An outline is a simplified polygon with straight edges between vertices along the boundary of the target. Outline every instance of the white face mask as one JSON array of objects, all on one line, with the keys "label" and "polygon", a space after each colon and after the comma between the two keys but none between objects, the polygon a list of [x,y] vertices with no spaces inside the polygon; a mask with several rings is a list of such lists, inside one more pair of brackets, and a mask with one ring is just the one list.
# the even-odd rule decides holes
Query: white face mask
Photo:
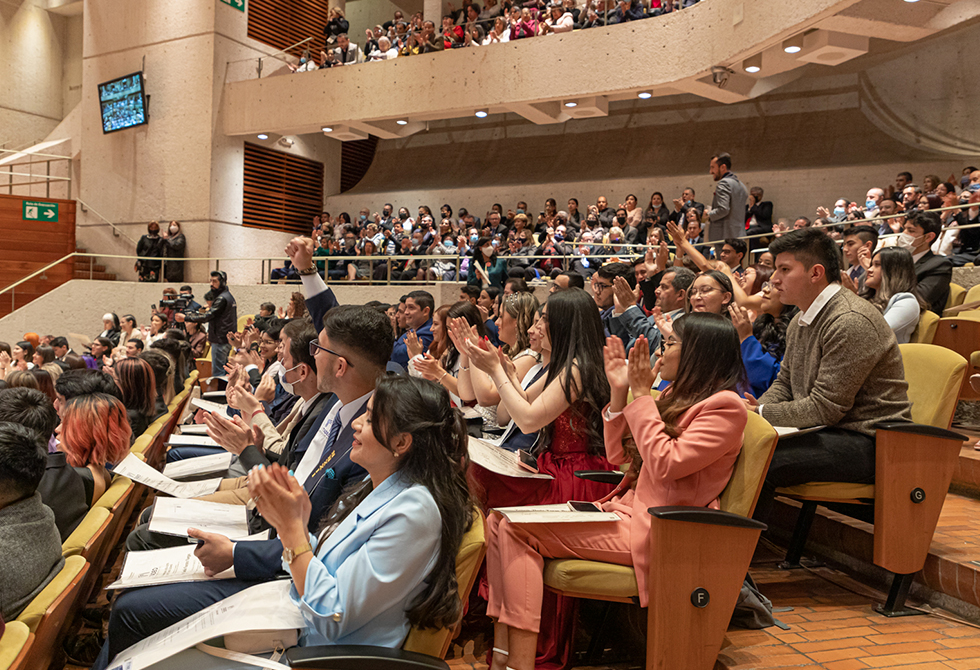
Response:
[{"label": "white face mask", "polygon": [[180,229],[176,226],[171,226],[169,229],[170,234],[174,235],[178,234],[179,230]]},{"label": "white face mask", "polygon": [[291,395],[297,395],[294,391],[294,383],[288,382],[285,379],[285,373],[298,369],[299,365],[287,370],[283,368],[279,370],[278,375],[279,383],[286,392]]},{"label": "white face mask", "polygon": [[908,233],[904,232],[898,236],[896,243],[899,247],[911,250],[915,247],[918,238]]}]

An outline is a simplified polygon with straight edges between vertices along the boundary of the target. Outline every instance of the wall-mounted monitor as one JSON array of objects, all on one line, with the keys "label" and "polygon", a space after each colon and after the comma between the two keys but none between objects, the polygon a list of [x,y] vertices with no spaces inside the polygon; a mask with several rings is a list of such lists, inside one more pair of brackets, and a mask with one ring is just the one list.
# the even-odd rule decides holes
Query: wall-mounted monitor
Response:
[{"label": "wall-mounted monitor", "polygon": [[148,123],[146,96],[144,90],[142,71],[131,74],[98,85],[103,129],[104,133],[108,133]]}]

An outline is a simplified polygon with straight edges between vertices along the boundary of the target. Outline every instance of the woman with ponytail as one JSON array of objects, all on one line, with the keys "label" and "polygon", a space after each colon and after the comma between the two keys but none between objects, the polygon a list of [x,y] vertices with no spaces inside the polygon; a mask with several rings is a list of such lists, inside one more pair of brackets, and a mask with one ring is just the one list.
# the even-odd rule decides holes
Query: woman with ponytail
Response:
[{"label": "woman with ponytail", "polygon": [[300,644],[365,644],[400,648],[411,626],[436,629],[455,626],[462,613],[456,578],[456,558],[463,536],[472,523],[473,506],[466,481],[467,435],[463,416],[451,406],[447,390],[432,382],[400,375],[380,380],[364,414],[353,422],[355,432],[350,459],[366,469],[370,477],[340,498],[324,518],[318,537],[307,533],[310,499],[291,473],[276,465],[249,473],[249,491],[263,517],[274,526],[284,546],[284,565],[293,578],[292,600],[301,608],[306,624]]}]

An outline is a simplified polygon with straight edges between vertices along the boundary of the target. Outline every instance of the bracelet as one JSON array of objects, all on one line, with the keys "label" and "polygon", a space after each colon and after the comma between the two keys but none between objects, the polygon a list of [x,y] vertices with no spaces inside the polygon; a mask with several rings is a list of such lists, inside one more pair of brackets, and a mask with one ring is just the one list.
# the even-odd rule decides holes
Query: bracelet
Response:
[{"label": "bracelet", "polygon": [[298,274],[302,276],[311,275],[317,273],[317,269],[315,263],[310,267],[302,270],[298,270]]},{"label": "bracelet", "polygon": [[511,379],[510,381],[509,379],[504,382],[500,384],[497,385],[498,390],[502,389],[502,388],[508,384],[511,384]]},{"label": "bracelet", "polygon": [[439,383],[441,383],[443,379],[447,376],[448,372],[449,371],[444,371],[443,376],[442,374],[438,380]]},{"label": "bracelet", "polygon": [[467,371],[470,369],[469,366],[463,367],[465,366],[460,366],[459,369],[461,371]]}]

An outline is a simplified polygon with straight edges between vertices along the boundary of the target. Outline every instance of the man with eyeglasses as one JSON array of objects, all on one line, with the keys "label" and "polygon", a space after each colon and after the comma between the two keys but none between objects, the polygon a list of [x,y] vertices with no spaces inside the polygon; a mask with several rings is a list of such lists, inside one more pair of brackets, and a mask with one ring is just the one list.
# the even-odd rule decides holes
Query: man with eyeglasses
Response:
[{"label": "man with eyeglasses", "polygon": [[615,307],[614,302],[613,284],[616,277],[624,277],[630,285],[635,285],[635,277],[630,264],[618,263],[609,263],[599,268],[591,279],[592,294],[600,312],[600,316],[607,338],[610,334],[610,325]]}]

